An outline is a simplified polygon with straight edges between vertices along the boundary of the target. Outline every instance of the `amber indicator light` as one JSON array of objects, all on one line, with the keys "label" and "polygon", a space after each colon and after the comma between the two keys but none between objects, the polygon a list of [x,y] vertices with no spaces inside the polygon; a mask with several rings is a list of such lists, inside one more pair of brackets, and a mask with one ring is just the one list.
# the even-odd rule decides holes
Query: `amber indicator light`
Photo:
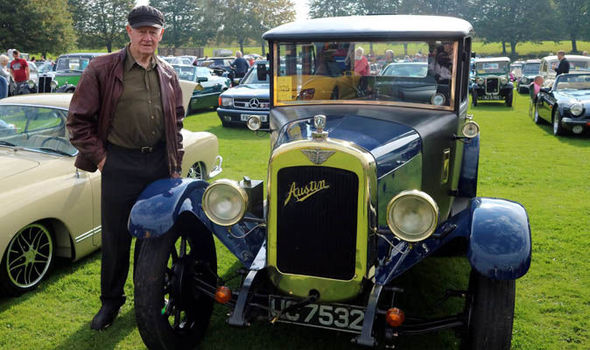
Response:
[{"label": "amber indicator light", "polygon": [[401,309],[397,308],[389,308],[386,314],[386,321],[390,326],[394,327],[398,327],[402,325],[405,319],[405,315],[403,311]]},{"label": "amber indicator light", "polygon": [[230,301],[232,297],[232,293],[230,289],[229,288],[224,286],[219,286],[221,287],[218,287],[215,293],[215,301],[221,304],[225,304]]}]

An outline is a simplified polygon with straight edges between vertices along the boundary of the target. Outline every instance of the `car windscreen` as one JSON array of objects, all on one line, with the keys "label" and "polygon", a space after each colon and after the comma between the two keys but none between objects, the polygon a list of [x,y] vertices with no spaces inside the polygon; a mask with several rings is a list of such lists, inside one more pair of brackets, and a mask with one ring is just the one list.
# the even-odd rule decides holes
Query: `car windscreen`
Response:
[{"label": "car windscreen", "polygon": [[209,78],[211,75],[211,71],[209,68],[205,67],[196,67],[196,73],[198,77],[205,77]]},{"label": "car windscreen", "polygon": [[477,74],[507,74],[509,71],[509,62],[505,61],[500,61],[496,62],[476,62],[475,67]]},{"label": "car windscreen", "polygon": [[264,80],[259,80],[258,77],[256,65],[254,65],[240,83],[240,85],[251,84],[269,84],[269,80],[268,79]]},{"label": "car windscreen", "polygon": [[[373,103],[412,104],[434,105],[446,109],[452,108],[451,90],[455,80],[455,72],[458,43],[453,41],[414,41],[410,42],[392,41],[358,42],[338,41],[322,41],[318,42],[277,43],[277,54],[273,70],[276,75],[274,90],[275,104],[332,103],[341,103],[338,101],[349,101]],[[380,71],[370,67],[385,67]]]},{"label": "car windscreen", "polygon": [[83,71],[88,65],[90,58],[84,57],[65,57],[63,58],[59,58],[56,64],[56,71]]},{"label": "car windscreen", "polygon": [[555,91],[570,90],[590,90],[590,74],[577,74],[573,75],[563,74],[557,76],[554,86]]},{"label": "car windscreen", "polygon": [[540,69],[540,63],[528,63],[524,65],[523,70],[523,74],[530,75],[534,74],[538,74]]},{"label": "car windscreen", "polygon": [[77,150],[70,144],[66,130],[65,122],[66,124],[67,111],[54,108],[35,106],[11,105],[0,105],[0,144],[9,145],[46,152],[67,155],[73,155],[77,154]]},{"label": "car windscreen", "polygon": [[172,66],[178,75],[179,79],[184,80],[195,81],[196,79],[196,73],[197,67],[193,66],[188,66],[172,65]]}]

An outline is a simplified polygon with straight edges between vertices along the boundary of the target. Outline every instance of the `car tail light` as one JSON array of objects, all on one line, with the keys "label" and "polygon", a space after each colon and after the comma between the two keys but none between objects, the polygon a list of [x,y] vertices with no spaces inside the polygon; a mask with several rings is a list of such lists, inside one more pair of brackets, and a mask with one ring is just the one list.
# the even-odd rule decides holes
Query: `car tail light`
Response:
[{"label": "car tail light", "polygon": [[390,326],[394,327],[398,327],[402,325],[405,319],[405,314],[401,309],[397,308],[389,308],[386,314],[386,321]]},{"label": "car tail light", "polygon": [[221,304],[225,304],[231,300],[232,294],[231,290],[227,287],[223,286],[219,286],[221,287],[218,287],[215,293],[215,301]]}]

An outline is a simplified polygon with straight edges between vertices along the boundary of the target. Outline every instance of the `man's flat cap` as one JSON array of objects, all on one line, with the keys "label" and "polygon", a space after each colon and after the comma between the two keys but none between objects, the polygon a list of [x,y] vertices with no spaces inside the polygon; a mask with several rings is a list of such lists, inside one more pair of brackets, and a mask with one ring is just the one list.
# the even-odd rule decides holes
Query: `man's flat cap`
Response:
[{"label": "man's flat cap", "polygon": [[151,6],[143,5],[144,6],[139,6],[132,9],[128,16],[128,21],[129,25],[133,28],[137,28],[147,26],[159,28],[162,28],[164,24],[164,17],[161,11]]}]

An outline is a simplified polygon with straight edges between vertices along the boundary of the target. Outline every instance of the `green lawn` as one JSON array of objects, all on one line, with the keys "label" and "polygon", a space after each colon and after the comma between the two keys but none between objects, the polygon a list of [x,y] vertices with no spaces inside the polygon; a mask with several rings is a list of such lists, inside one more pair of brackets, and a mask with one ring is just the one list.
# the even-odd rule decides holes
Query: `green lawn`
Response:
[{"label": "green lawn", "polygon": [[[507,198],[524,204],[529,213],[533,239],[533,258],[530,272],[517,282],[516,315],[514,325],[513,349],[590,349],[590,278],[588,252],[590,248],[590,138],[586,136],[553,137],[549,125],[536,126],[528,116],[528,99],[524,96],[515,96],[514,107],[509,109],[502,103],[482,103],[471,110],[481,127],[481,150],[478,195]],[[0,349],[141,349],[143,345],[135,324],[131,282],[127,284],[128,301],[114,325],[102,333],[89,330],[89,322],[99,307],[100,254],[96,253],[74,264],[60,263],[40,288],[19,298],[0,298]],[[217,305],[211,326],[201,348],[209,349],[359,349],[350,345],[348,335],[287,325],[258,323],[247,329],[234,329],[225,324],[226,308]],[[258,136],[245,129],[222,128],[215,112],[204,112],[186,118],[185,125],[188,129],[211,131],[219,137],[220,151],[224,158],[224,170],[220,177],[239,179],[244,175],[264,180],[269,152],[269,135]],[[462,303],[454,299],[439,306],[435,305],[435,297],[446,288],[464,288],[469,266],[461,259],[439,258],[426,261],[402,277],[399,285],[419,290],[419,294],[399,298],[406,309],[424,313],[442,308],[447,311],[458,309]],[[403,349],[455,349],[459,345],[452,331],[425,336],[405,338],[401,343]],[[236,261],[224,248],[218,245],[220,275],[228,275],[239,267]]]}]

